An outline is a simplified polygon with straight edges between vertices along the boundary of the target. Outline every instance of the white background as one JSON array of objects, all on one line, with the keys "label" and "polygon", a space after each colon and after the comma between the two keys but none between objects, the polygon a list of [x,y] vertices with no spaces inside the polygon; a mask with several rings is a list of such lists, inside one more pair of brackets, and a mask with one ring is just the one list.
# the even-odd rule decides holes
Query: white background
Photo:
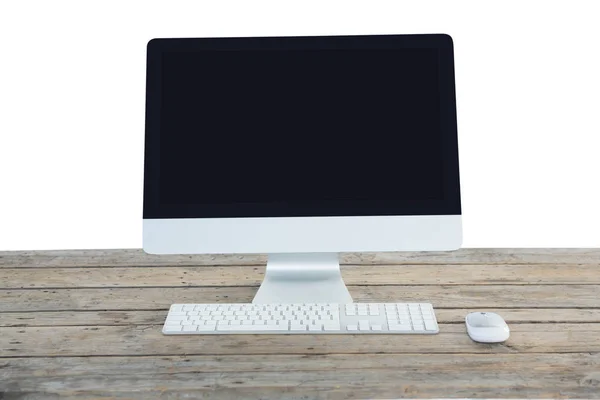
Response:
[{"label": "white background", "polygon": [[600,16],[598,1],[417,1],[413,2],[343,1],[240,1],[179,1],[18,1],[0,2],[0,250],[141,247],[145,68],[145,44],[152,37],[172,37],[408,33],[448,33],[454,38],[455,50],[465,247],[600,247]]}]

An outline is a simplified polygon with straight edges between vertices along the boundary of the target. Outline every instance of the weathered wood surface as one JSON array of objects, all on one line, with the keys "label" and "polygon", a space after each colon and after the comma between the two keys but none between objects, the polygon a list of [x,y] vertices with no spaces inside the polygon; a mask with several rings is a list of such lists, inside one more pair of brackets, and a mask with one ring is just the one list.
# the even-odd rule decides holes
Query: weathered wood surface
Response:
[{"label": "weathered wood surface", "polygon": [[[266,262],[266,256],[262,254],[236,255],[152,255],[144,253],[141,249],[111,250],[64,250],[0,252],[0,267],[44,267],[49,268],[60,267],[107,266],[111,267],[156,266],[239,265],[254,265],[263,266]],[[600,261],[600,248],[580,249],[512,249],[508,248],[490,249],[465,249],[449,252],[364,253],[341,253],[341,264],[487,264],[589,264],[598,265]]]},{"label": "weathered wood surface", "polygon": [[[125,310],[91,311],[79,310],[77,311],[50,311],[34,313],[30,312],[12,312],[0,313],[0,327],[63,326],[107,326],[130,325],[163,325],[167,311]],[[500,313],[509,324],[514,323],[600,323],[600,308],[585,309],[570,308],[562,309],[554,308],[522,309],[506,308],[502,309],[486,308],[486,311]],[[436,317],[438,322],[448,324],[464,324],[465,315],[473,309],[455,308],[436,308]]]},{"label": "weathered wood surface", "polygon": [[16,393],[57,393],[70,398],[116,398],[120,399],[195,398],[221,399],[272,398],[278,399],[409,398],[594,398],[600,379],[600,355],[583,353],[569,354],[457,354],[445,355],[416,353],[403,355],[373,354],[357,356],[344,354],[310,355],[263,355],[135,357],[19,358],[0,361],[6,391]]},{"label": "weathered wood surface", "polygon": [[166,355],[187,354],[191,355],[220,354],[322,354],[419,353],[545,353],[600,352],[600,324],[585,323],[577,324],[516,324],[512,325],[510,342],[500,345],[476,344],[466,335],[464,326],[457,324],[440,324],[440,333],[436,335],[299,335],[292,336],[280,335],[235,335],[186,337],[182,335],[163,337],[160,325],[98,326],[14,327],[2,328],[3,333],[0,339],[0,358],[15,355],[33,357],[59,356],[114,355]]},{"label": "weathered wood surface", "polygon": [[[236,286],[259,286],[264,276],[264,268],[256,266],[195,266],[179,267],[162,267],[128,268],[124,267],[104,268],[93,267],[79,268],[0,268],[0,280],[3,288],[32,288],[119,287]],[[581,265],[577,264],[505,265],[497,264],[453,265],[451,269],[446,265],[379,265],[366,268],[362,265],[345,265],[341,267],[346,285],[361,285],[366,284],[370,286],[387,285],[478,285],[505,284],[536,284],[541,282],[546,285],[555,284],[600,284],[599,265],[587,264]],[[498,276],[497,271],[502,268],[502,275]],[[43,280],[38,279],[40,275],[44,276]]]},{"label": "weathered wood surface", "polygon": [[[600,398],[600,249],[466,249],[455,252],[393,254],[389,253],[344,254],[342,272],[355,301],[432,301],[442,333],[432,336],[314,336],[308,335],[161,336],[160,329],[170,304],[178,302],[250,302],[264,274],[265,255],[152,256],[137,250],[100,250],[20,252],[0,252],[0,399],[91,398],[145,399],[158,398],[269,398],[288,399],[311,398]],[[469,312],[482,309],[501,313],[511,326],[511,338],[505,344],[487,345],[472,342],[465,333],[464,316]]]},{"label": "weathered wood surface", "polygon": [[[496,285],[484,286],[480,285],[400,286],[349,286],[349,291],[356,302],[422,302],[425,298],[437,308],[540,308],[593,308],[600,307],[600,285]],[[257,291],[256,287],[236,287],[224,286],[218,287],[101,288],[38,289],[20,289],[0,290],[0,312],[27,311],[92,310],[166,310],[174,303],[250,303]]]}]

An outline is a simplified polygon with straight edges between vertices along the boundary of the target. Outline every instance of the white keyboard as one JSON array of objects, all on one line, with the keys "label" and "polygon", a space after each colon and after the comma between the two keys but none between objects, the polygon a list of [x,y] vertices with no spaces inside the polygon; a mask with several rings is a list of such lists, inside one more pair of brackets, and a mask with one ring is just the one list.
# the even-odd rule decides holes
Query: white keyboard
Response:
[{"label": "white keyboard", "polygon": [[249,304],[175,304],[171,306],[163,328],[163,335],[180,334],[390,334],[437,334],[439,330],[432,305],[428,303],[360,303],[338,304]]}]

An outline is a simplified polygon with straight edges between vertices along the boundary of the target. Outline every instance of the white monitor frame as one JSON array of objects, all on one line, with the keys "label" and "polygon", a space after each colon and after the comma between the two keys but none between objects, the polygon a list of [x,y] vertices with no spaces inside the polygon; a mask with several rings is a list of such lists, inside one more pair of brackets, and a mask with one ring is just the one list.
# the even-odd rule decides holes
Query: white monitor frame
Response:
[{"label": "white monitor frame", "polygon": [[445,251],[458,249],[462,241],[461,215],[434,215],[430,216],[372,216],[350,217],[292,217],[270,218],[218,218],[196,219],[143,219],[143,250],[152,254],[276,253],[316,253],[410,251]]}]

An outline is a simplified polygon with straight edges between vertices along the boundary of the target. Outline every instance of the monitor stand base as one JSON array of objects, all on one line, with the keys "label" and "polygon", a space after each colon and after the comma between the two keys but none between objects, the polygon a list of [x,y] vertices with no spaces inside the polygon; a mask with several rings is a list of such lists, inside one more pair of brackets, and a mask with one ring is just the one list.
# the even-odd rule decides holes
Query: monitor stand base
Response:
[{"label": "monitor stand base", "polygon": [[352,298],[342,278],[337,253],[297,253],[285,254],[269,254],[264,280],[253,300],[253,304],[278,303],[353,303]]}]

